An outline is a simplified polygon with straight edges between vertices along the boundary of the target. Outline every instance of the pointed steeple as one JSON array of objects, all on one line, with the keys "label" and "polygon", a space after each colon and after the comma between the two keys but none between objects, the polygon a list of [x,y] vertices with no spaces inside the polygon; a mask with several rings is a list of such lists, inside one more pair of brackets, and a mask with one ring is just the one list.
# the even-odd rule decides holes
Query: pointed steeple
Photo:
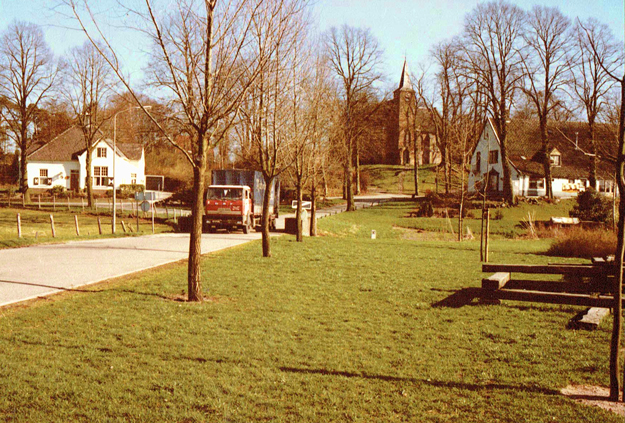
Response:
[{"label": "pointed steeple", "polygon": [[405,58],[399,85],[399,90],[413,90],[413,87],[411,82],[409,73],[408,68],[407,61]]}]

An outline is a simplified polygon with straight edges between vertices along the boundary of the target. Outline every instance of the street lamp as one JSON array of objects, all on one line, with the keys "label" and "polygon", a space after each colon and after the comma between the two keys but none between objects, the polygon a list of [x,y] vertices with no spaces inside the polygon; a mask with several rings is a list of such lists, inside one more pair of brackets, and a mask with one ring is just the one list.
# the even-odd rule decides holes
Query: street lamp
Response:
[{"label": "street lamp", "polygon": [[117,154],[116,141],[116,126],[117,116],[121,113],[131,110],[137,109],[141,109],[146,110],[151,108],[151,106],[143,106],[145,107],[137,106],[133,106],[126,109],[122,110],[118,112],[114,115],[114,129],[113,148],[114,152],[113,159],[113,196],[112,219],[112,233],[115,234],[116,230],[116,167],[116,158]]}]

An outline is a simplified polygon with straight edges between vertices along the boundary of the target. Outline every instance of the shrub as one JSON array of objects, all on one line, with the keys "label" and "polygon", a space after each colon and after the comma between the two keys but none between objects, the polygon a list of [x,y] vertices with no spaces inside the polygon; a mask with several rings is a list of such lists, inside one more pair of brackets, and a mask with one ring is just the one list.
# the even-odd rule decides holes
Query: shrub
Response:
[{"label": "shrub", "polygon": [[581,228],[572,228],[561,233],[552,244],[547,252],[548,255],[564,257],[577,257],[581,258],[604,257],[615,253],[617,238],[613,232],[602,230],[588,230]]},{"label": "shrub", "polygon": [[502,220],[503,218],[503,212],[500,208],[496,208],[498,209],[495,209],[491,216],[491,219],[494,220]]},{"label": "shrub", "polygon": [[134,197],[135,192],[141,192],[145,191],[145,186],[142,184],[121,184],[118,189],[118,194],[120,197],[127,198]]},{"label": "shrub", "polygon": [[427,202],[422,203],[418,211],[418,217],[432,217],[434,214],[434,209],[432,203],[429,201],[425,201]]},{"label": "shrub", "polygon": [[599,193],[595,190],[591,188],[579,193],[576,199],[577,203],[569,213],[570,216],[579,218],[580,220],[602,222],[606,222],[611,217],[612,207],[610,199]]},{"label": "shrub", "polygon": [[65,196],[66,192],[66,188],[60,185],[56,185],[47,191],[52,196],[61,197],[61,198]]}]

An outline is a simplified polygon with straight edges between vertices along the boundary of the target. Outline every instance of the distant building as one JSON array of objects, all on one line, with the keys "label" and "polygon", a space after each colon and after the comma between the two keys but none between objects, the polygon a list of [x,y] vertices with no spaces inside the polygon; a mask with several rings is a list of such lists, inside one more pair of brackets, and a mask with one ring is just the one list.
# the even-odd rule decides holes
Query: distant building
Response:
[{"label": "distant building", "polygon": [[[557,197],[572,197],[589,187],[589,176],[592,157],[589,142],[586,135],[585,124],[576,122],[554,123],[549,130],[550,151],[553,195]],[[541,153],[542,145],[537,121],[517,119],[511,121],[507,127],[507,148],[514,194],[520,196],[546,196],[546,190]],[[472,156],[469,180],[469,192],[482,191],[485,183],[488,194],[500,194],[503,190],[503,167],[501,157],[500,141],[492,120],[488,118]],[[615,165],[599,159],[597,167],[597,183],[595,188],[601,192],[614,193],[614,185]],[[602,156],[610,155],[610,149],[615,145],[614,134],[610,133],[605,126],[597,126],[597,142],[603,150]]]},{"label": "distant building", "polygon": [[437,164],[441,162],[441,155],[436,144],[436,133],[429,110],[422,108],[417,108],[416,94],[411,82],[406,60],[403,67],[398,88],[393,93],[393,99],[388,101],[388,105],[384,108],[386,115],[386,164],[413,165],[415,160],[414,142],[415,138],[418,143],[418,158],[419,164]]},{"label": "distant building", "polygon": [[[86,188],[86,145],[84,135],[78,127],[73,126],[49,142],[41,146],[35,146],[27,156],[28,160],[27,166],[28,186],[34,189],[49,189],[55,186],[61,186],[69,190],[76,191]],[[145,158],[143,145],[133,143],[117,143],[117,157],[115,163],[115,172],[113,172],[113,141],[102,136],[97,142],[93,151],[92,168],[93,190],[105,190],[112,189],[112,178],[115,174],[118,186],[125,184],[140,184],[145,185]]]}]

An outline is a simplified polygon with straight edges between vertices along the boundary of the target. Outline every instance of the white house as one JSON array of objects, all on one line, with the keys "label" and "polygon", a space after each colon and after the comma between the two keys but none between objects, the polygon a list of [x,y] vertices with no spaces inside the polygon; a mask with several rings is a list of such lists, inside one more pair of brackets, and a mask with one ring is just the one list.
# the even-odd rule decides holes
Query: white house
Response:
[{"label": "white house", "polygon": [[[589,186],[589,177],[592,154],[585,124],[573,122],[552,124],[548,132],[551,148],[550,154],[551,162],[552,186],[554,197],[574,197]],[[541,159],[541,149],[542,145],[537,121],[519,119],[508,122],[506,144],[514,194],[520,196],[545,196],[546,192],[543,165]],[[469,192],[481,191],[486,183],[487,192],[496,194],[503,192],[503,169],[501,157],[501,144],[492,120],[488,119],[485,124],[480,138],[471,158],[471,170],[469,176]],[[599,159],[597,167],[597,190],[610,193],[614,192],[614,166]],[[614,146],[613,135],[603,127],[597,127],[598,144],[603,148],[609,149]]]},{"label": "white house", "polygon": [[[27,173],[29,188],[40,189],[49,189],[55,186],[61,186],[69,190],[75,191],[86,188],[86,150],[84,136],[81,130],[75,126],[70,128],[43,146],[37,146],[28,154]],[[145,159],[144,150],[141,144],[127,143],[117,143],[117,157],[115,161],[115,169],[113,169],[113,141],[103,137],[98,140],[92,156],[92,167],[93,189],[98,190],[105,190],[112,189],[112,178],[115,174],[117,188],[124,184],[140,184],[145,185]]]}]

